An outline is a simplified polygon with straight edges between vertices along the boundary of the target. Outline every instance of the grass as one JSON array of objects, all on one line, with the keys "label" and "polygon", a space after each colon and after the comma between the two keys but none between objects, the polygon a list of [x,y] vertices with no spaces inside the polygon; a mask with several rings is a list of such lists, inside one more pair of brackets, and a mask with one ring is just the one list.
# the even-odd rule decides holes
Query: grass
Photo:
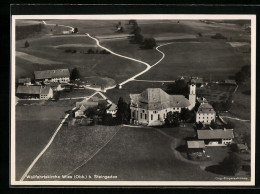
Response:
[{"label": "grass", "polygon": [[178,78],[178,76],[197,76],[205,78],[209,80],[210,76],[214,80],[226,79],[230,76],[234,75],[242,66],[246,64],[250,64],[250,59],[249,54],[236,52],[231,46],[223,41],[218,41],[208,40],[211,42],[199,42],[201,43],[183,42],[175,43],[161,47],[160,48],[165,54],[165,58],[156,66],[149,71],[138,77],[138,79],[155,80],[172,80]]},{"label": "grass", "polygon": [[26,170],[32,162],[33,160],[40,152],[48,142],[59,123],[61,118],[66,114],[63,112],[68,110],[72,107],[64,106],[39,106],[31,105],[29,106],[16,106],[16,130],[15,134],[16,140],[16,180],[20,179],[22,175]]},{"label": "grass", "polygon": [[234,102],[230,111],[232,114],[242,119],[251,119],[251,93],[250,80],[249,80],[244,84],[239,86],[233,98]]},{"label": "grass", "polygon": [[16,77],[23,75],[24,71],[28,75],[32,76],[34,70],[40,70],[58,68],[67,68],[71,69],[77,67],[80,72],[82,77],[90,76],[94,76],[107,77],[113,79],[117,82],[123,81],[128,78],[140,72],[145,69],[145,65],[137,63],[133,61],[115,56],[111,54],[95,54],[73,53],[66,53],[61,49],[55,47],[65,43],[69,44],[71,43],[75,44],[79,43],[84,44],[93,44],[93,41],[91,39],[84,36],[76,35],[77,36],[71,35],[64,36],[49,36],[37,39],[28,39],[29,44],[30,42],[30,47],[26,48],[23,47],[23,41],[17,41],[16,46],[17,51],[25,53],[39,58],[46,59],[50,61],[56,61],[60,63],[65,63],[59,65],[55,64],[51,65],[36,64],[23,59],[18,59],[16,62]]},{"label": "grass", "polygon": [[87,97],[93,94],[95,91],[88,89],[75,89],[72,91],[67,91],[69,92],[63,91],[61,91],[60,94],[60,98],[67,98],[82,97]]},{"label": "grass", "polygon": [[[73,173],[74,175],[79,174],[96,175],[112,175],[117,176],[117,181],[158,181],[165,180],[163,181],[200,180],[212,180],[214,176],[199,169],[199,167],[195,165],[186,163],[179,160],[174,156],[169,139],[157,132],[156,130],[148,128],[133,128],[123,127],[107,146],[102,149],[96,156],[85,165]],[[94,180],[99,180],[103,181],[106,179],[91,179]]]},{"label": "grass", "polygon": [[65,175],[72,171],[80,165],[84,163],[84,161],[91,157],[94,153],[104,145],[116,132],[121,126],[80,126],[71,126],[68,128],[64,126],[57,135],[54,141],[49,148],[40,159],[32,169],[29,175],[35,175],[33,174],[42,175]]},{"label": "grass", "polygon": [[130,43],[128,38],[123,40],[117,40],[103,41],[102,40],[101,45],[106,47],[119,54],[137,59],[145,62],[151,65],[152,65],[158,61],[162,56],[159,52],[154,49],[142,49],[138,48],[141,46],[138,44]]}]

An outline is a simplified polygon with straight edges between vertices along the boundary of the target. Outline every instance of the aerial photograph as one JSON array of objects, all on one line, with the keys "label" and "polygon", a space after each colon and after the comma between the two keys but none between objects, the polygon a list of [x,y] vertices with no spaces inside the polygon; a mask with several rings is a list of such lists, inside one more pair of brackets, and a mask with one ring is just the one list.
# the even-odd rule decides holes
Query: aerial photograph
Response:
[{"label": "aerial photograph", "polygon": [[14,139],[13,169],[15,183],[59,182],[84,183],[128,181],[133,183],[140,181],[169,182],[202,182],[213,181],[220,184],[224,182],[240,182],[246,184],[252,181],[252,150],[251,98],[252,36],[250,19],[146,19],[138,18],[102,20],[86,19],[57,19],[40,19],[32,17],[28,19],[15,19],[13,60],[14,111],[12,117],[14,121],[12,132]]}]

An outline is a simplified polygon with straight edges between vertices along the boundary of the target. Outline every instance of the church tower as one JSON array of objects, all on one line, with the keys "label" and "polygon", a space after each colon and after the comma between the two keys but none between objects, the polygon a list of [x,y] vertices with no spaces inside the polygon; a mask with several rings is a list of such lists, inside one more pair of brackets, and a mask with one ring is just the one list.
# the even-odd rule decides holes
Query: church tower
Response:
[{"label": "church tower", "polygon": [[190,110],[194,108],[195,107],[196,99],[196,85],[192,83],[190,86],[190,91],[189,98],[190,106],[187,108]]}]

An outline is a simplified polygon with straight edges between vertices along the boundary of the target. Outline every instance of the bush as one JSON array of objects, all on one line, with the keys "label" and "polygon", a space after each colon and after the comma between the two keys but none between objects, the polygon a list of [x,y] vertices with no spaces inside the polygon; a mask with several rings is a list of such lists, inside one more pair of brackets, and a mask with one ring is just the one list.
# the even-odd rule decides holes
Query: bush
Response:
[{"label": "bush", "polygon": [[29,45],[28,41],[25,41],[24,47],[27,48],[29,47]]}]

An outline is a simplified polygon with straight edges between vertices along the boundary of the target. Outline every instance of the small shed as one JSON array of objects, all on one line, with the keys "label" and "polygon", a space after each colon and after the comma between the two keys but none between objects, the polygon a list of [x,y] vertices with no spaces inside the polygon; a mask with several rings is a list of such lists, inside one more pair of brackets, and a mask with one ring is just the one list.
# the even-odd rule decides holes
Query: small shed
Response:
[{"label": "small shed", "polygon": [[205,145],[204,141],[200,140],[195,140],[191,141],[187,141],[187,144],[188,152],[192,153],[190,152],[203,152],[205,147]]}]

